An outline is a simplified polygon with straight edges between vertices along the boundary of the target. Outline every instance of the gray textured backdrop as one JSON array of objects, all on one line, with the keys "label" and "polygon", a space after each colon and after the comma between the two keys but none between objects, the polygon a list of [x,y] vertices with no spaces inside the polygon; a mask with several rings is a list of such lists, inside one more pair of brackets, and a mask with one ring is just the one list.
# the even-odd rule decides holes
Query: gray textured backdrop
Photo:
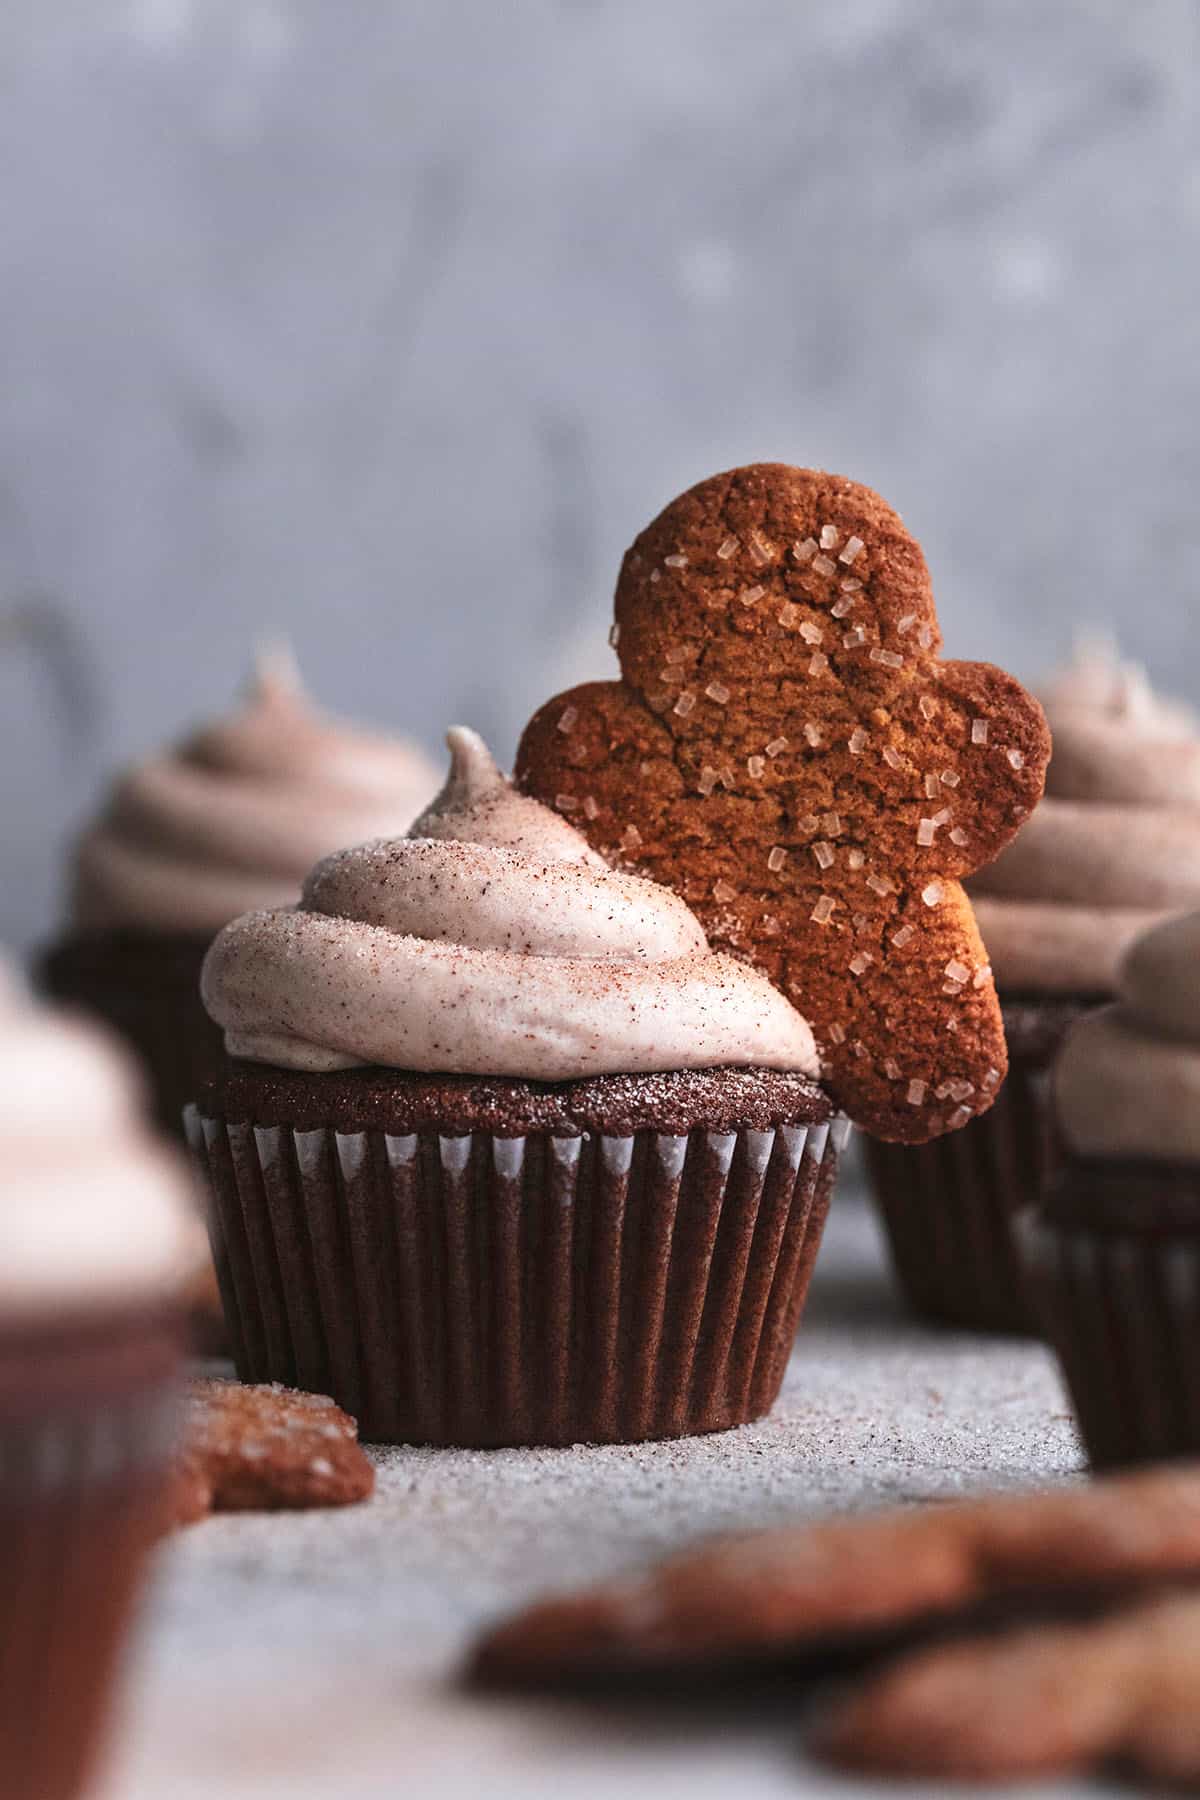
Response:
[{"label": "gray textured backdrop", "polygon": [[[926,543],[951,648],[1036,673],[1082,619],[1117,623],[1159,676],[1200,697],[1195,654],[1200,445],[1198,13],[1189,0],[159,0],[5,0],[0,38],[0,602],[33,618],[67,692],[55,691],[27,630],[0,629],[0,935],[29,943],[53,923],[62,841],[116,763],[226,704],[258,633],[286,630],[324,701],[434,740],[450,717],[477,722],[509,756],[522,719],[554,683],[607,669],[605,633],[615,563],[630,535],[673,492],[715,468],[761,455],[820,463],[868,479],[897,504]],[[65,639],[27,602],[40,594],[66,617]]]}]

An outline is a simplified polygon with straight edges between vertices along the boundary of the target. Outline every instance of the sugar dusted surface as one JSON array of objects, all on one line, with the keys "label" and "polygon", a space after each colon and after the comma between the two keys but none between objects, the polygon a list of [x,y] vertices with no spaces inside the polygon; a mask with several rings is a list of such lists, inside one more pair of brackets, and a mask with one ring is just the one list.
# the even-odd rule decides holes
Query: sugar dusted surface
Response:
[{"label": "sugar dusted surface", "polygon": [[[840,1194],[781,1401],[769,1420],[723,1436],[632,1448],[480,1453],[397,1449],[375,1453],[379,1489],[371,1504],[332,1514],[220,1517],[193,1528],[165,1550],[126,1692],[115,1758],[94,1800],[368,1800],[391,1800],[402,1785],[457,1800],[482,1794],[523,1800],[565,1789],[576,1800],[757,1800],[831,1793],[832,1779],[803,1757],[795,1708],[708,1706],[687,1715],[467,1699],[448,1683],[475,1630],[547,1589],[616,1573],[717,1531],[893,1504],[1072,1481],[1082,1463],[1052,1358],[1038,1345],[928,1332],[908,1321],[892,1294],[872,1217],[853,1189]],[[836,1792],[858,1798],[902,1791],[840,1780]],[[1081,1782],[1041,1791],[1083,1796],[1119,1791]]]}]

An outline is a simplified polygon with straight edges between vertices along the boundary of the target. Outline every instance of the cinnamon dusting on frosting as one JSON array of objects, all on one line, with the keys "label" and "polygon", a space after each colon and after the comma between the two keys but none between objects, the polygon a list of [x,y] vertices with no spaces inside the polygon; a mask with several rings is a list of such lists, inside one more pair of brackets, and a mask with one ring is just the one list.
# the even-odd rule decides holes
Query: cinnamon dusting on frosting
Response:
[{"label": "cinnamon dusting on frosting", "polygon": [[445,740],[451,756],[451,767],[444,786],[427,808],[412,822],[408,837],[465,841],[534,851],[546,861],[567,860],[602,869],[607,867],[576,830],[549,809],[518,792],[497,765],[482,737],[469,727],[456,726],[448,729]]},{"label": "cinnamon dusting on frosting", "polygon": [[566,820],[512,789],[475,733],[457,727],[447,736],[453,762],[447,785],[407,838],[374,841],[326,859],[308,877],[299,909],[250,913],[222,931],[205,960],[202,994],[233,1055],[314,1072],[374,1063],[413,1070],[562,1080],[591,1075],[718,1066],[758,1066],[816,1074],[817,1058],[808,1024],[763,975],[709,949],[700,925],[681,898],[649,880],[609,869]]}]

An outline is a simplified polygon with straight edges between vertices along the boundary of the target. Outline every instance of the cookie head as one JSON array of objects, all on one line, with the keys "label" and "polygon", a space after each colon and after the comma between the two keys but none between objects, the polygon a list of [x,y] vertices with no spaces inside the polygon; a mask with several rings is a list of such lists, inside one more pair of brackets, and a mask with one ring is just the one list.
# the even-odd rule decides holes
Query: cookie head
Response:
[{"label": "cookie head", "polygon": [[922,552],[895,512],[867,487],[823,472],[762,463],[710,478],[670,504],[639,536],[622,561],[613,633],[622,679],[580,687],[546,704],[528,725],[517,755],[517,780],[570,818],[605,857],[676,888],[699,915],[713,943],[762,967],[812,1022],[833,1096],[863,1126],[887,1138],[918,1142],[963,1124],[990,1105],[1007,1069],[998,997],[961,880],[999,853],[1040,798],[1051,743],[1040,707],[1013,679],[991,665],[944,661],[930,580]]}]

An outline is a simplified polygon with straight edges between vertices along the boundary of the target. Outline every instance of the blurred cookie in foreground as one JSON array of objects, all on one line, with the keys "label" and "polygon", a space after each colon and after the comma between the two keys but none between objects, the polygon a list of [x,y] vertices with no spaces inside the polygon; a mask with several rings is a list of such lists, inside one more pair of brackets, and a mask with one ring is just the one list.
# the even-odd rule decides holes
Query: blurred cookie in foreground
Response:
[{"label": "blurred cookie in foreground", "polygon": [[98,820],[85,831],[74,853],[67,927],[42,960],[42,983],[55,998],[91,1009],[120,1033],[143,1060],[161,1126],[176,1136],[182,1135],[182,1109],[220,1056],[221,1039],[198,998],[200,967],[211,937],[234,916],[256,906],[293,903],[313,861],[344,844],[403,830],[437,786],[437,771],[415,744],[351,726],[322,713],[307,697],[289,652],[278,648],[260,652],[246,696],[229,716],[201,727],[181,743],[144,759],[120,774]]},{"label": "blurred cookie in foreground", "polygon": [[1143,670],[1121,659],[1111,641],[1083,639],[1073,661],[1040,691],[1054,741],[1045,797],[1011,845],[967,884],[994,971],[1009,1045],[1009,1073],[991,1111],[954,1138],[907,1151],[868,1142],[867,1155],[899,1276],[914,1310],[937,1321],[977,1329],[1030,1332],[1037,1324],[1013,1223],[1015,1212],[1036,1202],[1047,1171],[1049,1068],[1065,1035],[1077,1018],[1114,997],[1121,957],[1136,937],[1176,909],[1200,904],[1200,723],[1186,708],[1156,694]]},{"label": "blurred cookie in foreground", "polygon": [[1200,1783],[1200,1595],[1184,1593],[1118,1608],[1100,1619],[1022,1629],[937,1646],[902,1658],[834,1708],[818,1729],[816,1748],[831,1761],[860,1772],[989,1782],[1036,1778],[1112,1763],[1151,1781],[1193,1787]]},{"label": "blurred cookie in foreground", "polygon": [[1118,969],[1116,1002],[1078,1022],[1067,1037],[1054,1069],[1054,1103],[1062,1155],[1042,1205],[1027,1222],[1032,1265],[1047,1334],[1058,1351],[1092,1462],[1097,1468],[1200,1455],[1200,912],[1190,912],[1156,927],[1134,941]]},{"label": "blurred cookie in foreground", "polygon": [[502,1623],[482,1640],[471,1661],[471,1678],[488,1686],[546,1687],[639,1677],[720,1672],[743,1666],[796,1661],[819,1672],[821,1661],[848,1649],[865,1656],[911,1635],[969,1623],[983,1612],[1028,1618],[1107,1602],[1172,1579],[1200,1577],[1200,1466],[1151,1472],[1043,1494],[979,1499],[780,1529],[705,1544],[642,1574],[547,1600]]},{"label": "blurred cookie in foreground", "polygon": [[97,1027],[32,1004],[6,986],[0,999],[0,1790],[21,1800],[66,1800],[84,1787],[98,1755],[119,1651],[159,1527],[176,1421],[176,1378],[184,1332],[184,1291],[200,1253],[190,1185],[181,1158],[153,1137],[141,1114],[142,1088],[119,1046]]},{"label": "blurred cookie in foreground", "polygon": [[220,1379],[194,1378],[188,1384],[183,1440],[169,1507],[169,1524],[186,1525],[217,1511],[272,1511],[345,1506],[368,1499],[374,1490],[374,1468],[357,1441],[357,1423],[325,1396],[293,1390],[277,1385],[245,1385]]}]

